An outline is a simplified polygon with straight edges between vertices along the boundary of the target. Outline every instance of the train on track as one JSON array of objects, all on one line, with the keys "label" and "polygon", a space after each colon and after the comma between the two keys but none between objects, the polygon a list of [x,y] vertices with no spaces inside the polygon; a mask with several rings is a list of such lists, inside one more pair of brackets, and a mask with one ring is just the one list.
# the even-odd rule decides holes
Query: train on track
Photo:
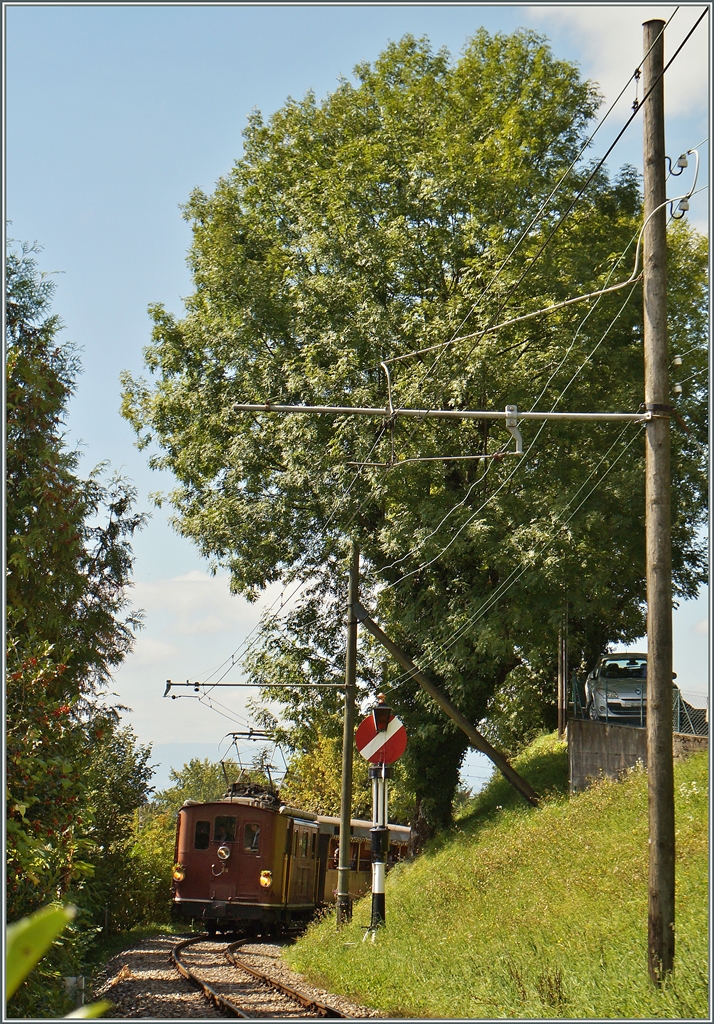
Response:
[{"label": "train on track", "polygon": [[[199,923],[211,934],[218,932],[271,933],[302,925],[319,907],[335,902],[340,819],[307,812],[281,802],[278,792],[258,783],[232,783],[223,799],[204,803],[187,800],[178,813],[172,887],[174,918]],[[371,881],[371,822],[353,819],[351,823],[350,862],[350,893],[354,898],[366,893]],[[389,825],[388,867],[408,857],[410,828],[399,825]]]}]

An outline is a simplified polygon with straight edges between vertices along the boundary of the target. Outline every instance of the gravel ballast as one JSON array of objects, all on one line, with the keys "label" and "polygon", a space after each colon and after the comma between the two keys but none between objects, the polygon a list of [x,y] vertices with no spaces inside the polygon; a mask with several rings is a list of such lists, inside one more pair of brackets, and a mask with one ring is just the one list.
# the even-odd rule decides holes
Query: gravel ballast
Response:
[{"label": "gravel ballast", "polygon": [[[106,1015],[107,1019],[140,1019],[225,1018],[224,1014],[195,987],[180,975],[170,959],[170,951],[182,938],[163,934],[145,939],[112,957],[93,980],[91,1000],[106,999],[113,1005]],[[222,956],[225,942],[205,942],[186,949],[182,955],[184,962],[223,995],[227,995],[251,1016],[282,1019],[307,1014],[296,1003],[290,1012],[284,997],[260,982],[250,980],[248,975],[229,964]],[[352,1019],[383,1017],[381,1013],[309,984],[302,976],[292,971],[284,962],[280,944],[251,943],[236,950],[236,955],[250,966],[267,974],[311,999],[331,1006]]]}]

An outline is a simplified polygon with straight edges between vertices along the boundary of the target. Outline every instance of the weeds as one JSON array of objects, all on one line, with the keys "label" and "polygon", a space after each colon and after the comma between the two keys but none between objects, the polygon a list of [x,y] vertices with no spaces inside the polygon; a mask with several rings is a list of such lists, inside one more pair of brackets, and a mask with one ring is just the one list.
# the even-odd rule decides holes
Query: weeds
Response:
[{"label": "weeds", "polygon": [[564,1005],[565,1000],[562,971],[557,967],[551,972],[547,969],[540,974],[536,982],[536,987],[541,1000],[544,1006],[559,1009]]}]

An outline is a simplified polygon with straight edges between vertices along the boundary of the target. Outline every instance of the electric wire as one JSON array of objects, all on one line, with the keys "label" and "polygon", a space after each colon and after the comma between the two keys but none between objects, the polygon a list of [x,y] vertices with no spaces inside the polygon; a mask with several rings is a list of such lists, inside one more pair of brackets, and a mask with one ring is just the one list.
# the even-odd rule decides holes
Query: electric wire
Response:
[{"label": "electric wire", "polygon": [[[583,368],[591,359],[597,349],[602,343],[609,332],[626,307],[630,300],[635,289],[634,284],[630,294],[626,298],[624,302],[613,319],[610,323],[601,337],[595,346],[591,351],[583,362],[577,369],[564,389],[563,389],[553,405],[553,410],[564,394],[568,389],[571,385],[576,377],[581,372]],[[453,542],[461,531],[481,512],[491,498],[495,497],[499,490],[513,477],[520,467],[523,461],[525,461],[528,455],[532,449],[540,434],[545,427],[545,421],[539,429],[536,434],[534,438],[523,457],[523,458],[517,465],[509,475],[507,479],[503,483],[496,492],[489,497],[486,502],[484,502],[480,509],[478,509],[460,529],[456,535],[442,551],[431,561],[433,562],[443,554]],[[410,575],[412,575],[416,572],[420,571],[421,567],[409,574],[406,574],[398,580],[387,586],[385,586],[385,589],[389,589],[389,587],[396,586]],[[579,332],[584,322],[584,319],[578,327],[578,332]],[[426,568],[431,562],[423,564]],[[588,312],[588,316],[590,315],[592,311]],[[621,431],[620,437],[624,435]],[[534,404],[537,404],[538,398]],[[623,431],[627,428],[623,428]],[[612,450],[612,447],[608,450]],[[580,492],[576,492],[576,495]],[[629,243],[632,244],[632,241]]]},{"label": "electric wire", "polygon": [[[644,98],[643,101],[636,106],[631,116],[620,131],[618,135],[583,186],[559,221],[538,251],[531,259],[512,290],[511,288],[511,296],[520,284],[535,261],[541,256],[551,239],[555,234],[559,227],[572,210],[579,199],[583,194],[590,182],[596,174],[619,141],[626,129],[657,83],[659,79],[670,66],[701,20],[704,14],[702,14],[680,45]],[[418,388],[427,378],[432,376],[442,354],[443,349],[439,353],[426,373],[424,372],[417,383]],[[676,8],[653,43],[649,50],[641,62],[643,63],[649,53],[676,13],[679,8]],[[418,418],[410,433],[408,441],[412,439],[419,425],[420,420]],[[462,366],[474,351],[475,345],[469,351],[469,353],[459,361]],[[626,85],[618,97],[618,100],[631,81],[632,75]],[[504,305],[503,302],[496,313],[497,317]],[[394,467],[389,467],[388,472]],[[625,282],[624,286],[630,282]]]},{"label": "electric wire", "polygon": [[[406,579],[437,561],[445,552],[457,538],[462,531],[496,496],[506,485],[512,478],[526,459],[528,455],[534,446],[540,434],[546,428],[546,422],[542,422],[536,434],[523,457],[499,486],[486,500],[459,529],[446,546],[432,559],[428,562],[424,563],[416,569],[409,573],[405,574],[397,580],[385,585],[382,579],[382,590],[387,590],[399,585]],[[585,359],[576,370],[568,383],[556,399],[551,410],[553,411],[565,392],[571,385],[577,376],[591,359],[628,304],[634,292],[634,285],[632,290],[594,347],[588,354]],[[485,472],[479,479],[472,484],[463,500],[451,509],[442,520],[439,526],[441,526],[451,513],[464,504],[476,484],[482,480],[485,475]],[[375,578],[386,570],[382,569],[379,574],[375,572],[363,575],[363,580],[370,578]],[[587,318],[593,313],[591,309],[578,327],[578,333]],[[408,555],[397,560],[390,566],[385,568],[390,568],[395,565],[404,560]],[[426,538],[420,542],[419,547],[437,531],[439,527]],[[301,625],[309,625],[319,620],[317,616],[316,618]],[[543,394],[543,390],[534,404],[534,406]],[[409,554],[418,549],[413,549]],[[624,252],[620,259],[624,258]],[[574,344],[575,338],[570,347]]]},{"label": "electric wire", "polygon": [[[439,523],[422,541],[403,556],[381,569],[380,573],[390,570],[415,553],[420,546],[435,535],[451,515],[466,503],[475,486],[482,481],[483,476],[475,480],[461,500],[448,511]],[[595,313],[599,299],[581,321],[576,330],[575,334],[562,359],[531,406],[529,411],[533,411],[543,396],[552,381],[564,364],[573,347],[585,323]],[[578,368],[566,386],[556,399],[551,409],[553,412],[567,390],[604,340],[631,297],[631,292],[615,318],[608,326],[598,343]],[[513,477],[527,457],[545,426],[543,422],[527,450],[499,488],[487,500],[475,514],[483,510],[485,506]],[[605,283],[614,273],[635,239],[635,234],[611,270]],[[389,587],[397,585],[393,582]]]},{"label": "electric wire", "polygon": [[[421,659],[416,667],[422,671],[432,666],[440,655],[445,653],[459,639],[463,632],[486,614],[500,599],[516,583],[544,552],[549,548],[559,532],[568,524],[611,471],[639,436],[639,432],[634,434],[628,443],[585,497],[564,522],[556,523],[550,537],[542,543],[540,549],[528,555],[528,564],[523,564],[523,559],[498,587],[495,592],[486,599],[473,614],[433,651],[429,652],[426,659]],[[580,486],[566,506],[561,509],[558,519],[565,513],[581,491],[598,471],[603,462],[632,425],[628,422],[584,483]],[[410,671],[405,671],[393,683],[385,684],[392,691],[414,677]]]},{"label": "electric wire", "polygon": [[[588,354],[556,399],[550,411],[554,411],[579,374],[590,361],[622,313],[632,297],[636,284],[636,280],[630,292],[625,301],[595,346]],[[435,528],[415,547],[391,564],[382,568],[379,573],[387,571],[405,560],[436,533],[453,512],[464,505],[474,487],[480,481],[474,481],[464,498],[450,509]],[[599,299],[588,312],[578,326],[573,339],[560,362],[549,378],[529,410],[533,411],[552,381],[564,364],[574,345],[585,323],[594,312],[600,300]],[[537,432],[529,447],[517,464],[502,484],[458,531],[457,536],[483,509],[513,477],[527,457],[545,426],[545,422]],[[605,283],[606,285],[624,258],[637,237],[638,248],[640,243],[645,224],[638,234],[634,235],[612,268]],[[450,546],[450,544],[429,562],[424,563],[410,573],[405,575],[398,580],[385,585],[386,590],[398,585],[404,579],[420,571],[438,559]],[[606,287],[599,292],[600,297],[610,290]],[[665,207],[676,200],[667,200],[661,207]],[[632,283],[634,272],[630,279],[627,283]],[[696,151],[694,147],[687,152]],[[635,269],[638,264],[636,257]]]},{"label": "electric wire", "polygon": [[[595,129],[588,138],[570,165],[561,177],[547,198],[541,204],[541,206],[532,219],[529,225],[523,232],[509,254],[502,263],[494,276],[484,289],[481,294],[461,322],[457,331],[463,326],[488,290],[492,287],[510,259],[515,253],[530,230],[534,225],[545,210],[550,201],[560,188],[585,150],[591,143],[597,133],[600,129],[627,89],[635,76],[635,74],[630,76],[615,100],[610,106],[603,117],[600,121]],[[259,629],[260,623],[251,631],[246,638],[233,653],[230,658],[223,662],[224,666],[230,661],[226,671],[220,678],[224,678],[227,673],[234,666],[236,657],[242,652],[245,641]],[[629,124],[633,117],[630,117],[624,128],[619,133],[614,143],[610,147],[598,165],[596,171],[598,170],[624,132],[625,129]],[[583,188],[571,205],[566,213],[570,212],[574,204],[592,179],[594,172],[588,180]],[[663,27],[662,33],[680,8],[677,7]],[[429,370],[426,376],[431,376],[439,359],[437,359]],[[546,239],[546,243],[542,246],[540,250],[533,259],[536,259],[542,252],[549,239]],[[359,470],[355,476],[352,483],[348,489],[347,494],[356,481],[359,475]],[[277,598],[269,608],[266,614],[270,612],[277,602]],[[290,600],[299,591],[294,591],[287,600]],[[376,442],[370,451],[370,455],[376,446]],[[523,280],[523,274],[521,278],[517,283],[516,287],[520,284],[520,280]],[[336,515],[337,509],[335,506],[334,512]],[[423,383],[424,376],[419,383]],[[683,41],[686,42],[688,35]],[[651,45],[654,46],[657,40]],[[646,59],[647,53],[642,62]]]},{"label": "electric wire", "polygon": [[[383,589],[391,589],[435,562],[450,548],[460,534],[487,506],[513,478],[522,465],[526,463],[529,455],[546,425],[546,420],[540,426],[530,444],[514,468],[504,479],[499,486],[463,524],[449,542],[435,557],[402,576],[397,580],[385,585]],[[585,358],[555,400],[550,410],[554,411],[565,393],[571,386],[579,374],[590,361],[624,311],[634,293],[635,284],[594,347]],[[401,563],[416,552],[428,540],[435,535],[451,514],[464,505],[478,481],[473,483],[464,498],[449,510],[434,530],[402,557],[379,571],[382,573]],[[563,359],[537,397],[530,411],[534,409],[555,375],[562,366],[573,346],[586,320],[594,311],[594,307],[579,324],[574,338]]]},{"label": "electric wire", "polygon": [[[448,544],[432,559],[394,581],[383,585],[383,589],[390,589],[398,585],[408,578],[432,564],[445,553],[460,534],[513,477],[529,454],[546,424],[542,423],[523,457],[501,484],[460,528]],[[634,283],[631,291],[609,325],[594,347],[588,354],[557,397],[551,409],[552,412],[584,367],[591,361],[593,356],[628,304],[636,287]],[[421,541],[418,546],[380,571],[366,574],[364,578],[374,578],[403,561],[436,533],[450,515],[465,503],[476,484],[483,481],[484,473],[470,487],[464,498],[449,510],[435,529]],[[597,308],[597,302],[579,324],[573,339],[565,354],[536,399],[531,407],[531,412],[538,403],[571,351],[584,324]],[[638,235],[635,235],[611,269],[608,280],[625,257],[628,250]],[[317,617],[301,625],[309,625],[313,622],[318,621]],[[276,623],[281,632],[281,624]]]},{"label": "electric wire", "polygon": [[[625,131],[660,79],[671,65],[704,16],[705,10],[670,59],[642,101],[636,105],[634,111],[592,173],[538,251],[531,259],[512,290],[511,295],[517,289],[536,259],[540,257],[560,226],[571,211],[605,161],[624,134]],[[445,349],[442,348],[429,369],[418,381],[417,386],[421,386],[427,377],[431,377]],[[676,8],[651,46],[638,68],[643,64],[647,56],[677,12]],[[460,359],[459,364],[463,366],[473,352],[476,345],[474,344],[464,358]],[[412,439],[419,425],[418,419],[409,435],[408,441]],[[496,318],[504,306],[503,302],[496,313]],[[632,79],[632,75],[620,95],[620,97]]]},{"label": "electric wire", "polygon": [[[230,656],[221,663],[211,674],[218,672],[225,666],[225,670],[214,683],[221,682],[236,663],[236,659],[240,656],[245,657],[255,645],[260,637],[261,630],[271,611],[280,600],[281,608],[291,600],[306,585],[309,579],[305,579],[292,591],[288,598],[284,598],[285,587],[267,609],[263,612],[259,621],[249,632]],[[325,525],[326,530],[339,510],[341,504],[361,475],[361,469],[354,475],[350,484],[335,501],[331,512]],[[384,423],[366,457],[369,458],[381,439],[386,428]],[[295,571],[300,572],[304,568],[304,564]]]},{"label": "electric wire", "polygon": [[[620,139],[631,122],[642,104],[646,99],[649,94],[649,91],[638,106],[621,130],[615,140],[608,149],[605,155],[598,164],[587,180],[585,184],[565,212],[550,234],[537,252],[529,261],[528,265],[514,287],[511,292],[519,285],[534,262],[543,252],[545,248],[560,226],[572,210],[575,204],[582,195],[587,187],[612,151],[617,143]],[[253,629],[234,652],[229,659],[225,659],[224,666],[230,660],[230,664],[221,678],[224,678],[227,673],[235,663],[235,659],[242,650],[250,636],[255,633],[258,628],[263,624],[261,619],[261,623],[257,624]],[[689,32],[673,55],[670,59],[661,73],[662,75],[669,68],[676,57],[690,37],[706,13],[706,9],[700,16],[696,23]],[[360,467],[353,478],[352,482],[349,486],[337,500],[329,519],[328,520],[328,524],[337,512],[339,506],[347,495],[356,482],[360,475],[362,467]],[[284,592],[280,595],[281,599],[281,608],[287,603],[307,584],[308,580],[303,580],[295,589],[283,603],[282,600]],[[614,107],[614,106],[619,100],[626,89],[632,80],[632,75],[627,83],[614,103],[613,103],[605,116],[606,117]],[[565,178],[572,168],[572,165],[564,174],[553,193],[548,197],[547,203]],[[587,146],[606,119],[604,117],[596,129],[592,134],[586,145]],[[477,298],[477,302],[467,314],[460,326],[468,319],[479,300]],[[370,455],[381,438],[382,434],[381,433],[370,450]],[[431,375],[438,359],[438,357],[434,364],[430,369],[427,376],[431,376]],[[277,602],[277,597],[268,610],[268,614]],[[666,24],[669,24],[679,8],[677,8]],[[465,358],[468,358],[473,351],[473,346],[470,351]],[[499,274],[507,261],[507,259],[499,270]],[[250,646],[252,647],[257,640],[257,637]],[[527,232],[528,228],[522,237],[523,238]],[[578,155],[575,162],[579,159]],[[651,93],[654,84],[650,90]],[[456,339],[460,341],[465,339]],[[520,244],[521,239],[517,244]],[[583,147],[582,153],[585,147]]]},{"label": "electric wire", "polygon": [[[485,330],[443,343],[441,347],[449,346],[463,340],[469,340],[474,337],[480,337],[494,328],[494,322],[530,271],[535,262],[541,255],[556,233],[560,230],[577,203],[581,198],[644,104],[707,12],[706,8],[697,20],[673,55],[664,67],[639,104],[633,111],[614,140],[589,175],[584,183],[534,255],[529,258],[520,276],[509,291],[509,296],[500,305],[490,323]],[[396,357],[403,360],[410,356],[435,350],[436,345],[427,349],[419,350]],[[476,347],[475,343],[463,359],[462,363],[468,360]],[[498,326],[505,326],[522,318],[517,319]]]},{"label": "electric wire", "polygon": [[[688,192],[682,195],[670,198],[652,211],[640,230],[636,247],[634,268],[628,279],[611,286],[564,300],[518,316],[467,335],[456,337],[452,341],[444,342],[410,354],[418,355],[444,348],[452,344],[481,337],[485,335],[527,320],[553,312],[571,305],[623,289],[639,279],[638,272],[640,248],[643,235],[649,220],[661,209],[675,202],[691,198],[695,194],[695,187],[697,179],[699,160],[697,153],[697,170],[692,187]],[[671,219],[678,219],[673,213]],[[395,359],[407,358],[400,356]]]},{"label": "electric wire", "polygon": [[[633,74],[629,78],[594,130],[582,145],[576,156],[541,205],[491,279],[485,286],[455,330],[454,335],[458,333],[479,305],[484,297],[497,281],[505,267],[515,254],[531,230],[536,224],[575,166],[585,151],[590,145],[615,108],[633,80],[639,77],[638,72],[647,57],[678,11],[678,5],[652,44]],[[392,358],[389,362],[408,358],[415,353],[408,353]],[[453,343],[454,337],[445,344]]]},{"label": "electric wire", "polygon": [[694,371],[691,375],[678,382],[680,385],[688,382],[703,373],[709,373],[709,367],[704,367]]},{"label": "electric wire", "polygon": [[[440,558],[456,539],[465,527],[469,524],[512,478],[520,467],[522,461],[525,461],[546,424],[544,422],[539,429],[522,459],[497,489],[483,504],[460,528],[448,544],[432,559],[411,572],[403,575],[400,579],[384,585],[383,589],[390,589],[398,585],[406,579],[432,564]],[[583,368],[590,362],[593,356],[628,304],[634,292],[635,283],[631,291],[597,343],[577,369],[557,398],[551,409],[552,412]],[[574,337],[564,356],[532,405],[531,410],[536,406],[559,370],[567,358],[586,320],[592,315],[597,305],[597,302],[579,324]],[[476,484],[482,481],[484,473],[471,486],[463,499],[449,511],[436,528],[420,542],[419,547],[433,536],[445,521],[456,509],[464,504]],[[637,236],[633,236],[630,242],[611,269],[608,281],[624,258],[628,250]],[[384,571],[403,561],[417,549],[412,550],[380,571],[379,576]],[[319,619],[315,618],[302,626],[308,625]],[[606,292],[605,288],[599,295],[598,300]],[[368,576],[376,577],[378,573],[374,572]],[[281,625],[276,623],[281,632]]]}]

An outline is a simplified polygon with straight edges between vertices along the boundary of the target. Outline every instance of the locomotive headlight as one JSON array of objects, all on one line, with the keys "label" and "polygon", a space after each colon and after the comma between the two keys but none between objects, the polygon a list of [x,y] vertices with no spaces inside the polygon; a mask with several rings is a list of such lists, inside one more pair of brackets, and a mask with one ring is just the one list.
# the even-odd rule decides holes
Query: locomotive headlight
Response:
[{"label": "locomotive headlight", "polygon": [[263,870],[260,874],[259,879],[260,885],[266,889],[271,887],[272,883],[272,872],[269,870]]},{"label": "locomotive headlight", "polygon": [[217,849],[217,855],[221,860],[225,861],[230,857],[231,851],[229,846],[223,845]]},{"label": "locomotive headlight", "polygon": [[172,876],[174,880],[180,882],[185,879],[185,869],[184,864],[178,863],[174,865]]}]

